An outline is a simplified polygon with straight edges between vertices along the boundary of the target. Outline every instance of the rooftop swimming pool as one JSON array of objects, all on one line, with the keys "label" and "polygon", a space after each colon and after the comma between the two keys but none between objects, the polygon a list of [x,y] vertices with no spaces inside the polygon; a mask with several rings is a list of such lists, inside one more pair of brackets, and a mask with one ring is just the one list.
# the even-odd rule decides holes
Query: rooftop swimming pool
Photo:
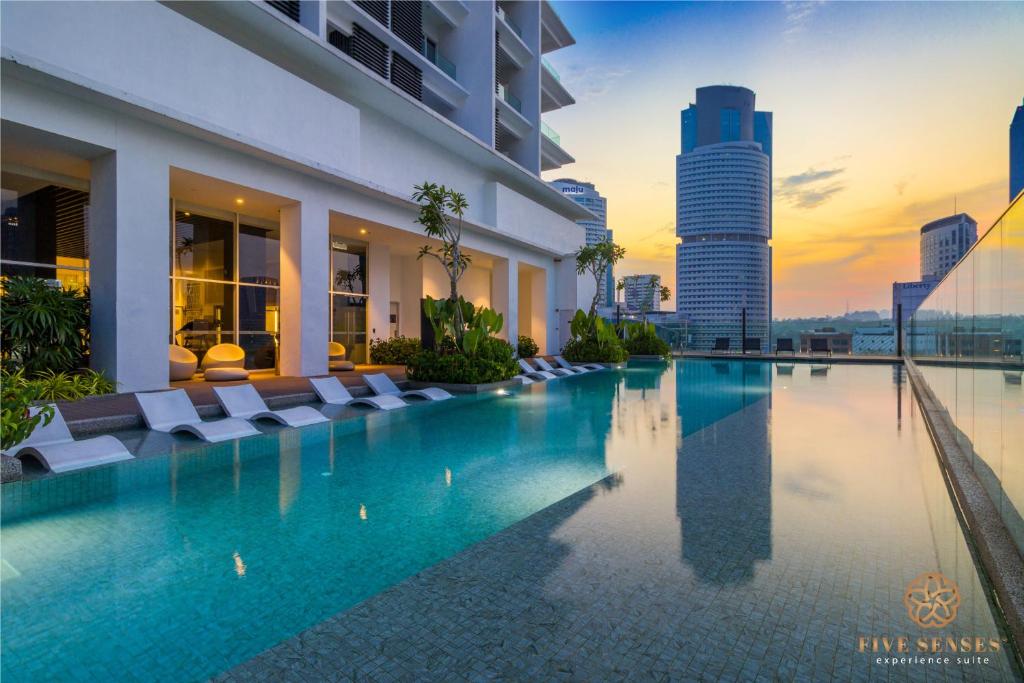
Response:
[{"label": "rooftop swimming pool", "polygon": [[[375,596],[431,566],[436,575],[461,551],[483,539],[540,528],[557,548],[513,542],[514,556],[497,556],[486,573],[497,581],[503,565],[526,561],[503,585],[506,590],[528,580],[531,591],[506,618],[522,640],[536,637],[535,655],[570,641],[582,667],[598,667],[624,638],[661,654],[669,677],[702,675],[725,679],[1013,680],[1018,674],[945,488],[927,433],[899,367],[686,360],[583,375],[532,385],[514,394],[467,397],[157,456],[65,476],[4,485],[2,532],[3,679],[8,680],[200,680],[228,670],[335,614],[373,608]],[[890,667],[857,650],[858,637],[980,636],[1003,644],[986,663]],[[957,583],[961,600],[956,622],[943,629],[924,629],[911,622],[902,601],[907,584],[921,573],[937,570]],[[433,598],[407,580],[411,597],[381,628],[422,633]],[[463,648],[452,657],[474,658],[474,620],[494,596],[482,585],[472,600],[461,600],[453,582],[450,607],[465,615]],[[630,604],[630,620],[609,633],[597,627],[599,610]],[[525,618],[533,598],[562,616],[540,625]],[[594,680],[602,670],[578,668],[577,677]]]}]

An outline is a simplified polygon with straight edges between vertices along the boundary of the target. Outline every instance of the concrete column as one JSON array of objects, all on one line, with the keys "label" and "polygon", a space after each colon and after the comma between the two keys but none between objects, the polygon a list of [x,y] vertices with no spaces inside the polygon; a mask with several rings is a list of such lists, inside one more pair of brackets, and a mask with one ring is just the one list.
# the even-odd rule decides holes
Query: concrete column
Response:
[{"label": "concrete column", "polygon": [[119,138],[119,149],[92,161],[89,227],[90,281],[92,300],[91,335],[91,365],[116,383],[119,392],[160,389],[168,386],[168,351],[170,319],[169,258],[170,247],[169,172],[166,160],[153,158],[142,142],[126,130]]},{"label": "concrete column", "polygon": [[401,259],[403,272],[402,283],[402,288],[398,298],[400,306],[400,333],[406,337],[417,338],[421,336],[421,300],[423,296],[423,261],[414,256],[406,256]]},{"label": "concrete column", "polygon": [[368,247],[367,254],[367,271],[368,281],[367,324],[368,340],[389,338],[389,311],[391,298],[390,283],[390,247],[383,244],[371,242]]},{"label": "concrete column", "polygon": [[579,276],[576,271],[575,260],[572,254],[555,260],[556,298],[556,305],[557,335],[550,337],[555,340],[560,350],[571,337],[571,322],[576,310],[581,308],[585,310],[589,307],[595,287],[593,280],[585,276]]},{"label": "concrete column", "polygon": [[519,292],[518,272],[519,266],[516,258],[502,259],[496,259],[492,270],[491,297],[492,306],[496,311],[504,316],[504,325],[499,337],[507,340],[515,346],[518,340],[519,330],[518,318],[519,308],[518,296]]},{"label": "concrete column", "polygon": [[552,279],[546,270],[540,269],[535,269],[530,272],[531,326],[535,341],[540,349],[540,354],[547,354],[552,352],[548,345],[548,339],[555,340],[554,327],[552,323],[553,307],[553,287],[548,286]]},{"label": "concrete column", "polygon": [[284,207],[280,210],[281,224],[281,276],[280,303],[281,309],[280,374],[293,376],[310,376],[327,373],[327,346],[329,339],[329,210],[327,204],[316,198]]}]

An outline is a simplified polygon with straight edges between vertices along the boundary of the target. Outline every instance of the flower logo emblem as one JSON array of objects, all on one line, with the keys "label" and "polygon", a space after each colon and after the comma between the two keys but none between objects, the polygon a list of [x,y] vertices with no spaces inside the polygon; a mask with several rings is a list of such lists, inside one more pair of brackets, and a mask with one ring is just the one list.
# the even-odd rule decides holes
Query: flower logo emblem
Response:
[{"label": "flower logo emblem", "polygon": [[960,603],[960,592],[956,583],[939,572],[926,572],[915,578],[907,587],[903,601],[910,619],[921,627],[928,628],[941,628],[955,620]]}]

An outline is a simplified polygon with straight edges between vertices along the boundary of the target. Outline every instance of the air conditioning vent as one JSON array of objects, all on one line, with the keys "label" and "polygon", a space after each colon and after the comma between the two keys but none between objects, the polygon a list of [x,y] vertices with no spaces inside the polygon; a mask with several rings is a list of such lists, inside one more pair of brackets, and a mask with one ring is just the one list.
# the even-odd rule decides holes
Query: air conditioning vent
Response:
[{"label": "air conditioning vent", "polygon": [[299,0],[267,0],[267,4],[277,10],[290,19],[296,22],[300,22],[300,4]]},{"label": "air conditioning vent", "polygon": [[[365,12],[380,24],[386,28],[389,26],[389,2],[386,0],[355,0],[354,4]],[[422,3],[416,2],[415,4],[419,5]]]},{"label": "air conditioning vent", "polygon": [[396,1],[391,4],[391,31],[399,38],[418,52],[422,49],[423,41],[423,29],[422,2],[414,1]]},{"label": "air conditioning vent", "polygon": [[422,100],[422,71],[407,60],[396,53],[392,53],[391,76],[391,82],[396,86],[409,94],[418,100]]},{"label": "air conditioning vent", "polygon": [[388,50],[385,44],[357,24],[353,24],[353,34],[351,40],[351,56],[375,72],[383,78],[388,78]]}]

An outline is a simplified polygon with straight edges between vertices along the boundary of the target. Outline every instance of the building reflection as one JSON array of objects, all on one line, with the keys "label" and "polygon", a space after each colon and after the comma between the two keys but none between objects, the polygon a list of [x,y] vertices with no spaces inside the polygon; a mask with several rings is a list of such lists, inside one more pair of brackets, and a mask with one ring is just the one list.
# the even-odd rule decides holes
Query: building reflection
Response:
[{"label": "building reflection", "polygon": [[[771,406],[771,365],[767,363],[734,361],[727,363],[696,363],[680,364],[679,372],[684,375],[677,383],[677,408],[685,437],[677,454],[676,508],[680,526],[682,559],[701,580],[717,584],[743,584],[753,579],[756,562],[770,559],[772,553],[771,492],[771,444],[769,422]],[[719,421],[734,423],[719,429]]]}]

